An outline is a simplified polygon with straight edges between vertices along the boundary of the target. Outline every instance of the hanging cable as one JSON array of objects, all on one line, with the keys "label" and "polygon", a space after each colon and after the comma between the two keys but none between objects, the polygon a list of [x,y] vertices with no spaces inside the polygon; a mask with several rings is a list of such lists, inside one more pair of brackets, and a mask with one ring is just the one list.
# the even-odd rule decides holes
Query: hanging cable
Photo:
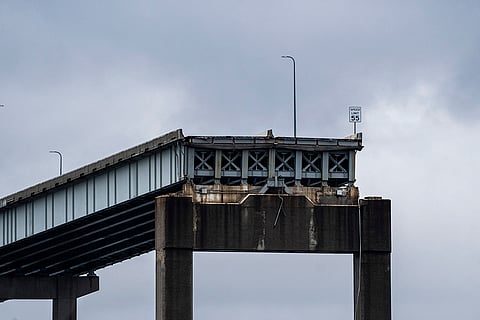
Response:
[{"label": "hanging cable", "polygon": [[280,205],[278,210],[277,213],[274,223],[273,227],[275,228],[278,222],[279,218],[281,212],[283,212],[283,214],[286,218],[286,214],[283,208],[284,199],[280,194],[280,192],[278,192],[278,196],[280,199]]}]

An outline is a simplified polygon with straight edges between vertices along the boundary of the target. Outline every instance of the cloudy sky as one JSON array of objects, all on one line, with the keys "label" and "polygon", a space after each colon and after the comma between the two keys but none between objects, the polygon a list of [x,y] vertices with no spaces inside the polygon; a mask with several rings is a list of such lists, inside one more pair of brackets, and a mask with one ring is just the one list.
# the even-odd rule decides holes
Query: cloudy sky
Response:
[{"label": "cloudy sky", "polygon": [[[246,0],[160,1],[108,1],[0,0],[0,103],[6,106],[0,109],[0,197],[56,176],[59,159],[48,150],[62,150],[66,172],[181,127],[186,135],[255,135],[271,128],[276,136],[292,136],[292,64],[279,56],[289,54],[297,60],[298,136],[344,137],[353,131],[347,117],[349,104],[363,106],[363,120],[358,129],[364,133],[364,150],[358,154],[357,181],[362,196],[377,195],[392,199],[392,306],[394,319],[479,319],[480,257],[480,218],[476,207],[480,154],[476,146],[480,131],[480,3],[476,1],[349,1],[345,0],[253,1]],[[195,254],[195,319],[299,319],[304,318],[353,319],[352,256],[296,255]],[[148,254],[100,271],[101,291],[79,300],[79,319],[154,319],[154,255]],[[0,304],[0,318],[11,320],[50,319],[51,302],[11,301]]]}]

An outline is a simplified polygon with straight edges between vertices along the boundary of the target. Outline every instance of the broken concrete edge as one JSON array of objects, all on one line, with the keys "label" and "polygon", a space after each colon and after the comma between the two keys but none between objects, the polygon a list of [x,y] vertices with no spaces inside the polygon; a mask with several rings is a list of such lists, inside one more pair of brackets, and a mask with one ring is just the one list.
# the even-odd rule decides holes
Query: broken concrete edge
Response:
[{"label": "broken concrete edge", "polygon": [[303,196],[307,198],[310,203],[317,205],[349,205],[358,206],[359,200],[359,188],[355,186],[334,187],[328,186],[311,187],[299,186],[290,186],[286,187],[272,188],[265,193],[264,187],[247,185],[229,186],[220,184],[208,185],[196,185],[189,181],[183,185],[183,190],[174,195],[191,197],[194,203],[211,204],[219,203],[222,204],[241,204],[245,202],[247,198],[253,195],[275,195],[283,197],[294,196]]}]

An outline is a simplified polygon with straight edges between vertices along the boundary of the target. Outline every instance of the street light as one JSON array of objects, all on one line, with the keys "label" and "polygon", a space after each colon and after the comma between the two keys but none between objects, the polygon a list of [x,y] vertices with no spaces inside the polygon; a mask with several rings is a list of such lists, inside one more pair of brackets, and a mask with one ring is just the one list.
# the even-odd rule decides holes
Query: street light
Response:
[{"label": "street light", "polygon": [[293,64],[293,100],[294,106],[294,138],[296,138],[296,65],[294,57],[293,57],[289,55],[284,55],[280,57],[283,58],[287,58],[292,60]]},{"label": "street light", "polygon": [[61,176],[62,174],[63,161],[63,157],[62,155],[59,151],[53,150],[48,152],[50,153],[54,153],[59,155],[59,170]]}]

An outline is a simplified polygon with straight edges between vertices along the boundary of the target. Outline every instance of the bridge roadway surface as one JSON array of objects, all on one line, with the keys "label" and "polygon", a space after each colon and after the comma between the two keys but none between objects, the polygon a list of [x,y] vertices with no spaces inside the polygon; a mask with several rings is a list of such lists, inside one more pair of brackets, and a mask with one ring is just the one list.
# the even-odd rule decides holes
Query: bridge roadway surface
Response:
[{"label": "bridge roadway surface", "polygon": [[213,184],[248,185],[257,190],[270,184],[293,187],[305,184],[309,186],[354,185],[355,152],[362,149],[361,135],[341,139],[311,138],[253,137],[184,137],[180,129],[151,141],[0,200],[0,276],[32,276],[85,275],[107,266],[153,250],[155,236],[155,198],[161,195],[179,191],[188,180],[211,188]]}]

